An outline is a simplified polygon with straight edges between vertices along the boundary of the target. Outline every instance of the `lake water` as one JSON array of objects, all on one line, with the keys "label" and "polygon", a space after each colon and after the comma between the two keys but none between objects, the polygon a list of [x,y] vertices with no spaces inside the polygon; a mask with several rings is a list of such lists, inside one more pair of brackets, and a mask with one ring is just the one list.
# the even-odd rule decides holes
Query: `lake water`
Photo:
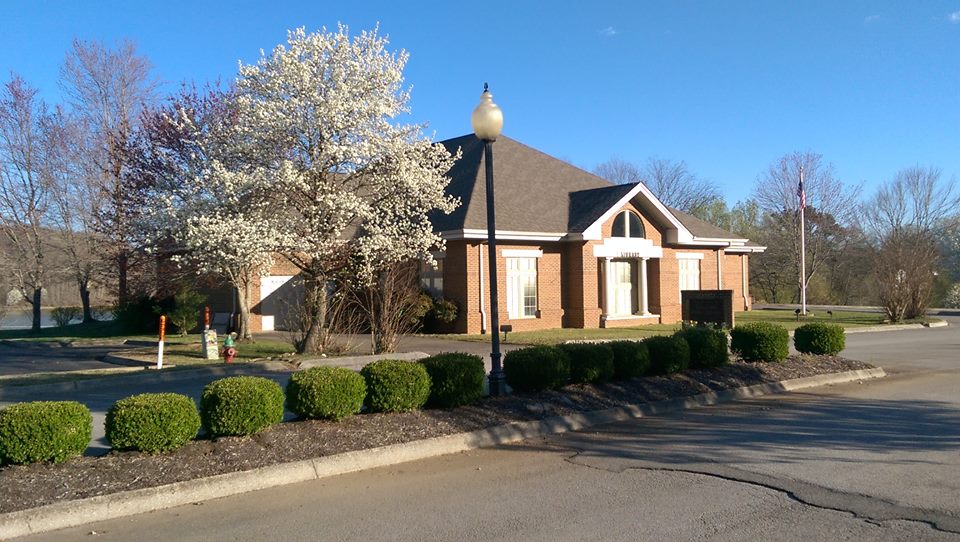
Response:
[{"label": "lake water", "polygon": [[[29,329],[32,324],[32,309],[10,308],[0,321],[0,329],[8,330],[9,329]],[[51,316],[52,309],[41,309],[41,327],[54,327],[55,323]],[[79,319],[74,321],[79,324]]]}]

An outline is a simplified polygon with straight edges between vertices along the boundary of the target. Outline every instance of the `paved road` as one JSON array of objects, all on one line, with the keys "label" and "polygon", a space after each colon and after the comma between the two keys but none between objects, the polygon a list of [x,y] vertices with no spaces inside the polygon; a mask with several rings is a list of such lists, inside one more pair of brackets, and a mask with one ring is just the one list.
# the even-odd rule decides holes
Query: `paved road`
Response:
[{"label": "paved road", "polygon": [[14,345],[0,344],[0,375],[30,374],[40,372],[55,372],[91,369],[116,368],[116,365],[103,362],[98,360],[110,352],[122,350],[125,346],[80,346],[74,347]]}]

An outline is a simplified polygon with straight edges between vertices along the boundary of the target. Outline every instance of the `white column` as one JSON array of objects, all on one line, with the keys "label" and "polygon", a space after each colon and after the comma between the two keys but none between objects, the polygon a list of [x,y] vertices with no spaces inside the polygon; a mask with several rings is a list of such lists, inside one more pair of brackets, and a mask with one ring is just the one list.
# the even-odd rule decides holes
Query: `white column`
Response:
[{"label": "white column", "polygon": [[640,277],[640,313],[645,316],[650,314],[648,304],[648,293],[647,258],[640,258],[640,269],[639,273]]},{"label": "white column", "polygon": [[614,294],[613,281],[611,278],[612,269],[611,258],[604,258],[603,267],[603,295],[604,299],[603,314],[604,318],[610,316],[614,302]]}]

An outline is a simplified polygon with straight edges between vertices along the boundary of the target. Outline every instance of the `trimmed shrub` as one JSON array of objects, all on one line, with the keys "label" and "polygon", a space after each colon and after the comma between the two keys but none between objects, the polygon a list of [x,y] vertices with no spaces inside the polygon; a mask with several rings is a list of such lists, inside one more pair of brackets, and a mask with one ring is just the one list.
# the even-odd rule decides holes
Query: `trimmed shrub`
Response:
[{"label": "trimmed shrub", "polygon": [[352,370],[341,367],[315,367],[292,374],[286,388],[286,396],[288,409],[303,418],[326,419],[338,421],[361,410],[367,391],[364,377]]},{"label": "trimmed shrub", "polygon": [[747,361],[758,361],[779,362],[785,360],[789,353],[789,333],[783,326],[767,322],[752,322],[735,326],[731,333],[731,350]]},{"label": "trimmed shrub", "polygon": [[430,376],[424,366],[415,362],[396,360],[380,360],[364,366],[360,373],[365,380],[368,392],[366,397],[365,404],[372,412],[402,412],[414,410],[423,406],[430,396],[431,384]]},{"label": "trimmed shrub", "polygon": [[613,352],[610,347],[605,344],[577,343],[568,343],[557,346],[566,353],[570,361],[570,381],[576,383],[584,383],[605,382],[611,380],[614,375],[614,367]]},{"label": "trimmed shrub", "polygon": [[644,340],[649,352],[653,374],[665,375],[681,371],[687,368],[690,363],[690,346],[682,336],[675,335],[673,336],[653,336]]},{"label": "trimmed shrub", "polygon": [[431,382],[431,390],[427,405],[436,407],[447,408],[468,404],[476,401],[482,396],[485,373],[484,363],[481,357],[464,353],[443,353],[419,360],[428,372]]},{"label": "trimmed shrub", "polygon": [[685,338],[690,348],[690,366],[696,368],[706,368],[717,367],[728,362],[728,343],[727,334],[719,329],[704,327],[688,327],[678,331],[676,335]]},{"label": "trimmed shrub", "polygon": [[60,463],[72,457],[81,455],[89,443],[92,431],[92,417],[88,408],[80,403],[71,401],[50,402],[41,401],[15,404],[0,411],[0,464],[25,464],[49,461]]},{"label": "trimmed shrub", "polygon": [[799,353],[835,355],[845,348],[845,337],[844,330],[841,325],[822,323],[808,323],[797,328],[794,333],[794,346]]},{"label": "trimmed shrub", "polygon": [[279,384],[266,378],[251,376],[236,376],[221,379],[210,383],[203,390],[200,407],[202,425],[210,436],[249,435],[281,422],[283,418],[284,393]]},{"label": "trimmed shrub", "polygon": [[135,450],[151,453],[171,451],[181,447],[196,436],[201,426],[200,417],[195,403],[189,396],[173,393],[147,393],[127,397],[116,402],[107,412],[105,426],[106,436],[113,448],[120,450]]},{"label": "trimmed shrub", "polygon": [[551,346],[534,346],[511,351],[506,354],[503,366],[507,384],[515,390],[523,392],[559,388],[567,384],[570,378],[570,362],[566,353],[558,348]]},{"label": "trimmed shrub", "polygon": [[644,342],[638,341],[614,341],[606,343],[611,349],[613,354],[614,368],[614,379],[619,380],[631,379],[645,375],[650,369],[650,356],[648,348]]}]

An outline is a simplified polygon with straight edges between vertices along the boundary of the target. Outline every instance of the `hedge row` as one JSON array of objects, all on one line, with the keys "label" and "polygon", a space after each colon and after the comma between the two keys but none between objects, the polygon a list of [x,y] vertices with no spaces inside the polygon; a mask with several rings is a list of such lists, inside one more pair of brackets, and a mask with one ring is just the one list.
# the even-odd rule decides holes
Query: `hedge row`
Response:
[{"label": "hedge row", "polygon": [[[108,439],[117,450],[137,450],[152,453],[174,450],[196,437],[201,425],[211,437],[254,434],[283,420],[284,404],[299,417],[340,420],[364,409],[373,412],[402,412],[427,406],[452,407],[470,403],[482,397],[485,374],[482,358],[457,352],[428,357],[418,363],[386,359],[369,364],[358,373],[345,368],[319,367],[292,374],[285,390],[267,378],[247,376],[229,377],[212,382],[203,390],[199,412],[193,400],[183,395],[165,393],[136,395],[120,400],[108,411],[105,426]],[[522,392],[559,388],[569,383],[588,383],[627,379],[650,374],[664,375],[689,368],[714,368],[728,361],[727,336],[722,330],[690,327],[669,336],[654,336],[645,340],[591,344],[581,343],[523,348],[506,353],[504,364],[507,385]],[[61,462],[83,453],[90,440],[92,419],[88,408],[75,402],[26,402],[0,410],[0,464],[20,464],[46,461]],[[782,326],[761,322],[736,326],[731,333],[731,351],[748,361],[782,361],[788,354],[788,333]],[[794,342],[798,352],[835,355],[845,347],[842,327],[814,322],[796,329]]]},{"label": "hedge row", "polygon": [[[199,411],[193,399],[184,395],[169,393],[139,394],[119,400],[108,410],[105,424],[106,436],[114,449],[155,453],[175,450],[195,438],[201,426],[210,437],[254,434],[282,421],[285,401],[289,409],[300,417],[339,420],[361,411],[365,405],[369,411],[395,412],[417,409],[427,403],[439,407],[452,407],[477,401],[483,393],[485,372],[482,358],[468,354],[450,353],[427,358],[418,363],[383,359],[364,367],[360,373],[344,368],[320,367],[298,372],[291,376],[285,392],[277,382],[261,377],[241,376],[224,378],[210,383],[203,389]],[[42,462],[61,462],[81,454],[88,446],[92,431],[92,417],[86,406],[75,402],[34,402],[17,404],[0,410],[0,465]]]}]

